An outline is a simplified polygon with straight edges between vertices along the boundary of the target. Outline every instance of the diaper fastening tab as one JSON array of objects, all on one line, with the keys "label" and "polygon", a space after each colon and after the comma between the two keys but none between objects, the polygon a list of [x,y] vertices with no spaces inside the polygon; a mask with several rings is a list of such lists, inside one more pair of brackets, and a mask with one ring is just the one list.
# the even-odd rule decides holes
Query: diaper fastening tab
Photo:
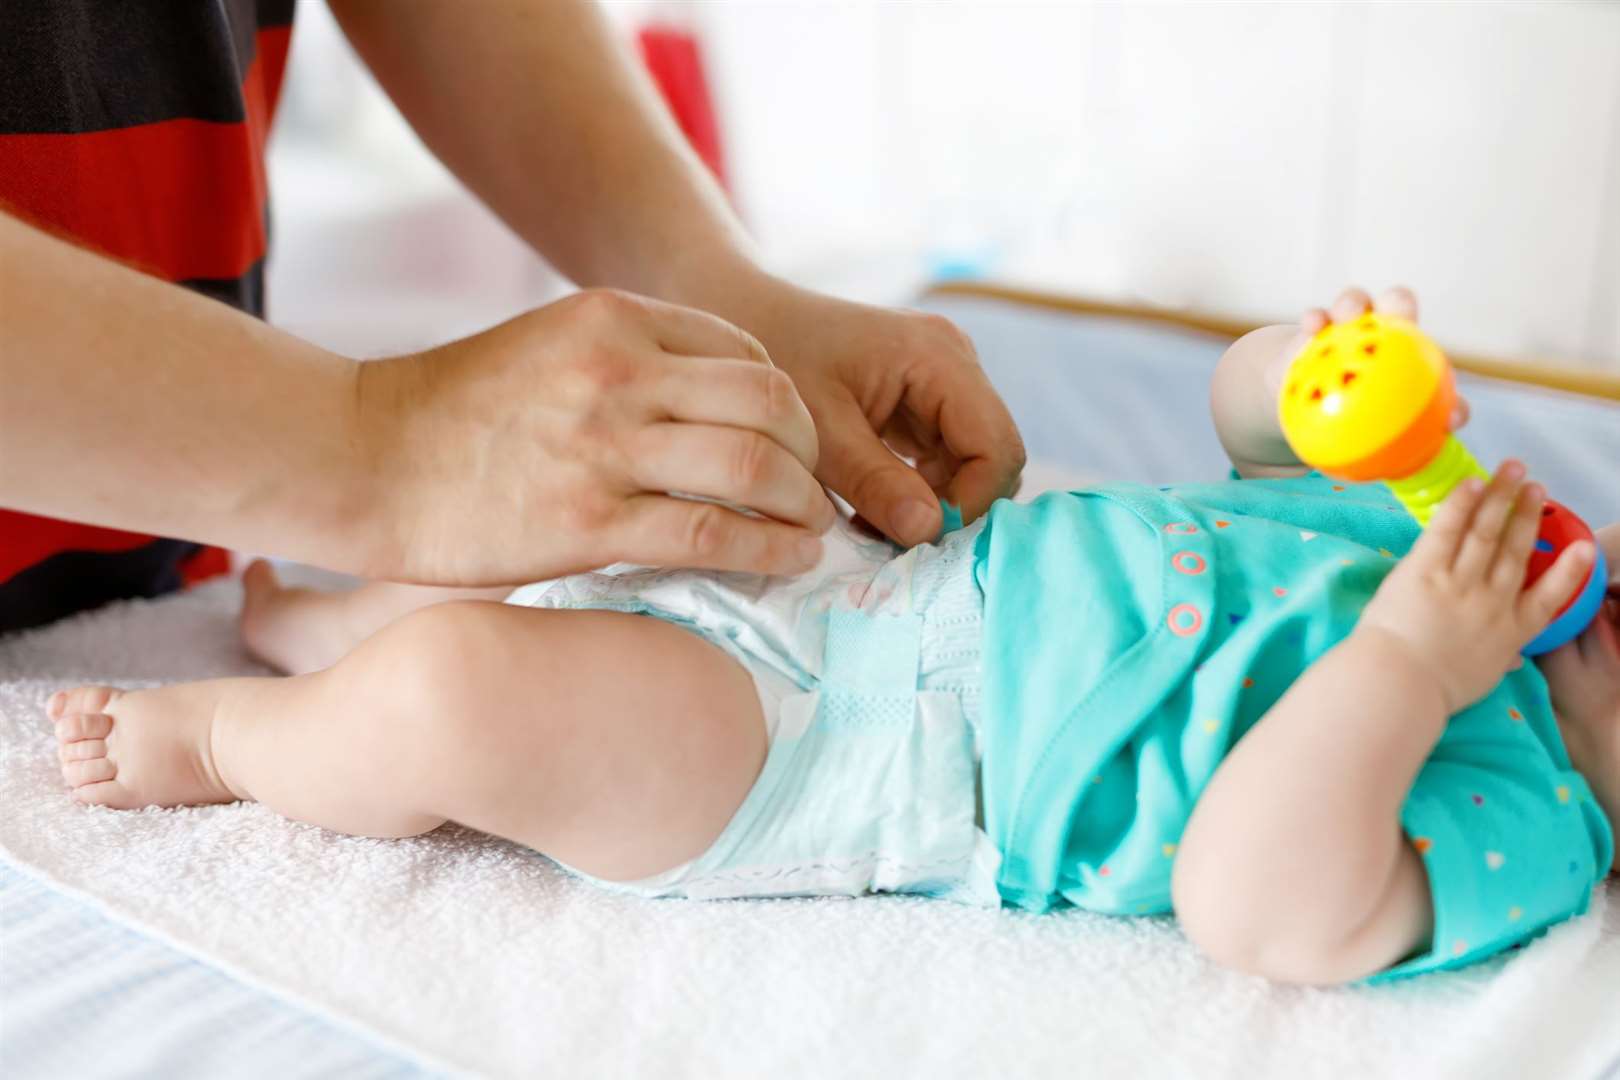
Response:
[{"label": "diaper fastening tab", "polygon": [[914,715],[923,619],[919,615],[870,615],[857,611],[829,611],[819,718],[828,723],[905,723]]}]

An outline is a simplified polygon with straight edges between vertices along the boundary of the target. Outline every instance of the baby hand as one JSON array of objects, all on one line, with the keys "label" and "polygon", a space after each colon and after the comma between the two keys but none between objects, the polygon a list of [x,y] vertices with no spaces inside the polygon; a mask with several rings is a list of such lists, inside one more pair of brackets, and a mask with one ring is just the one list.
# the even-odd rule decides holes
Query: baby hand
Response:
[{"label": "baby hand", "polygon": [[1539,484],[1525,484],[1523,463],[1511,460],[1503,464],[1488,486],[1476,477],[1465,480],[1443,504],[1409,555],[1392,571],[1364,611],[1356,633],[1382,633],[1400,642],[1414,661],[1434,676],[1450,716],[1488,695],[1505,673],[1518,665],[1520,650],[1544,629],[1584,581],[1595,559],[1591,542],[1572,544],[1531,588],[1523,589],[1529,557],[1538,535],[1545,493]]},{"label": "baby hand", "polygon": [[[1350,287],[1342,291],[1329,309],[1313,308],[1306,311],[1300,321],[1299,330],[1267,373],[1267,384],[1274,395],[1280,390],[1290,365],[1313,337],[1328,325],[1352,321],[1370,310],[1382,315],[1397,316],[1415,324],[1418,320],[1418,303],[1413,292],[1401,285],[1385,290],[1374,302],[1362,288]],[[1459,395],[1449,428],[1454,431],[1466,425],[1470,414],[1468,402]]]}]

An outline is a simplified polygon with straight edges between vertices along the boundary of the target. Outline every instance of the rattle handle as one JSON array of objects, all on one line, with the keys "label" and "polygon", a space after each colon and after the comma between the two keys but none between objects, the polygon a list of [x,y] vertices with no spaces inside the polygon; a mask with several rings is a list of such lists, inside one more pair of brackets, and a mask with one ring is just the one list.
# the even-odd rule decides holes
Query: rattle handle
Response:
[{"label": "rattle handle", "polygon": [[1435,510],[1456,487],[1470,475],[1489,481],[1489,474],[1465,446],[1454,436],[1448,436],[1438,453],[1426,466],[1408,477],[1387,479],[1386,483],[1402,504],[1421,526],[1426,527]]}]

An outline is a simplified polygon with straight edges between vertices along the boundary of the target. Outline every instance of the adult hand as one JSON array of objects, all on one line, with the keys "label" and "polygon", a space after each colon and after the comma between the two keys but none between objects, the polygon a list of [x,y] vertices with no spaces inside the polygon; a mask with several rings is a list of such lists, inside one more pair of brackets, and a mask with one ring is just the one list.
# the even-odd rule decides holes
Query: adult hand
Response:
[{"label": "adult hand", "polygon": [[[771,352],[772,361],[791,376],[815,421],[822,449],[816,477],[851,503],[858,513],[899,544],[911,545],[933,539],[941,528],[940,496],[961,507],[966,522],[984,513],[995,499],[1013,494],[1025,461],[1025,450],[1012,417],[980,367],[972,342],[948,320],[938,315],[860,305],[805,291],[756,273],[725,291],[728,299],[712,306],[756,334]],[[914,460],[914,469],[895,454]]]},{"label": "adult hand", "polygon": [[[755,335],[793,381],[814,418],[822,452],[816,474],[890,537],[908,545],[935,537],[940,525],[939,494],[976,516],[1013,487],[1024,457],[1015,426],[981,372],[969,342],[942,318],[844,303],[798,290],[756,269],[739,223],[601,13],[589,0],[556,0],[543,4],[469,4],[447,0],[400,5],[373,0],[334,0],[332,7],[350,38],[431,149],[519,234],[577,283],[614,285],[715,313]],[[916,471],[897,460],[884,443],[919,462]]]},{"label": "adult hand", "polygon": [[[362,365],[358,385],[360,431],[373,456],[379,499],[388,501],[379,517],[399,529],[380,553],[379,565],[405,568],[391,577],[467,585],[507,583],[516,564],[535,580],[619,561],[785,574],[809,569],[820,557],[819,535],[832,523],[836,512],[812,474],[817,462],[816,429],[790,378],[774,367],[755,338],[715,316],[618,292],[589,290],[430,352]],[[714,503],[673,497],[672,492],[707,497],[756,511],[752,516]]]}]

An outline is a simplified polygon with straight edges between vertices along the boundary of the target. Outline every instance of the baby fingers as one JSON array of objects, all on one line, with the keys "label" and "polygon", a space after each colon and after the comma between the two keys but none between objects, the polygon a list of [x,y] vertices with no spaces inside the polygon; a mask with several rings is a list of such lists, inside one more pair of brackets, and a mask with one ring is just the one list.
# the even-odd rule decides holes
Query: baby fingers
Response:
[{"label": "baby fingers", "polygon": [[1539,580],[1522,594],[1519,603],[1519,612],[1527,627],[1529,640],[1546,628],[1585,583],[1595,558],[1595,548],[1591,542],[1583,540],[1569,546]]},{"label": "baby fingers", "polygon": [[1443,568],[1449,568],[1454,562],[1463,539],[1484,496],[1486,484],[1476,477],[1471,476],[1464,479],[1452,492],[1437,510],[1412,553],[1412,559]]},{"label": "baby fingers", "polygon": [[1543,507],[1545,503],[1545,490],[1540,484],[1530,483],[1523,488],[1512,510],[1495,560],[1490,570],[1491,585],[1516,589],[1522,586],[1527,570],[1530,556],[1539,534]]},{"label": "baby fingers", "polygon": [[1460,581],[1469,583],[1483,580],[1496,561],[1504,539],[1504,529],[1522,488],[1525,472],[1524,464],[1510,459],[1501,465],[1475,510],[1458,549],[1452,568],[1454,574]]}]

